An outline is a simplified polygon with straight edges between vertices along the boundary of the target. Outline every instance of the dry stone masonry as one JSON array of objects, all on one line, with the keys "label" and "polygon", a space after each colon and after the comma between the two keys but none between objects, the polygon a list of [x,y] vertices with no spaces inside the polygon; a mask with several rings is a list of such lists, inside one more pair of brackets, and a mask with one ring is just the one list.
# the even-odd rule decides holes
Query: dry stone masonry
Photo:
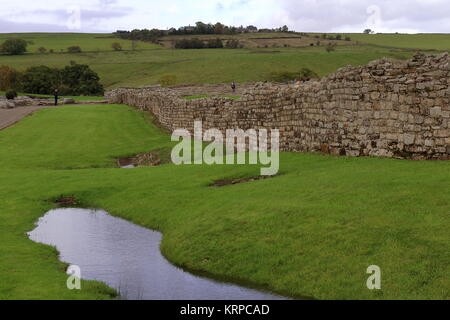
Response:
[{"label": "dry stone masonry", "polygon": [[422,159],[450,159],[450,58],[448,54],[434,55],[417,54],[410,60],[381,59],[360,67],[345,67],[321,80],[287,85],[260,83],[248,90],[238,100],[218,97],[189,100],[181,99],[176,91],[159,87],[121,88],[107,92],[109,103],[127,104],[151,111],[164,126],[171,130],[179,128],[193,129],[194,120],[203,120],[203,129],[216,128],[223,130],[236,128],[247,129],[280,129],[280,147],[282,151],[306,152],[319,151],[338,155],[357,156],[371,156]]}]

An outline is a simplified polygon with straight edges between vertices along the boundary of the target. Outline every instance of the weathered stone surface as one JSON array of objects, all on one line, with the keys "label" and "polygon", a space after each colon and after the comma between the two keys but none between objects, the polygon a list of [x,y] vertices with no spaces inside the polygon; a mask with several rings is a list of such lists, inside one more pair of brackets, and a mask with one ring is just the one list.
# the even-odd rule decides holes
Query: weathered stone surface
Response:
[{"label": "weathered stone surface", "polygon": [[64,98],[63,100],[63,104],[75,104],[75,100],[71,98]]},{"label": "weathered stone surface", "polygon": [[427,159],[444,159],[449,156],[450,126],[450,75],[448,54],[436,55],[416,55],[412,60],[396,61],[385,59],[374,61],[364,67],[345,67],[319,81],[285,85],[259,83],[245,91],[238,100],[217,97],[191,100],[182,100],[176,91],[159,87],[121,88],[110,91],[105,95],[110,103],[123,103],[151,111],[164,126],[170,130],[185,128],[192,131],[194,120],[203,120],[203,129],[216,128],[223,131],[232,128],[250,129],[275,128],[280,129],[280,147],[282,151],[317,151],[350,156],[370,156]]},{"label": "weathered stone surface", "polygon": [[8,100],[4,99],[6,100],[0,100],[0,108],[4,109],[8,109],[15,108],[16,106],[16,102],[15,104],[14,100]]}]

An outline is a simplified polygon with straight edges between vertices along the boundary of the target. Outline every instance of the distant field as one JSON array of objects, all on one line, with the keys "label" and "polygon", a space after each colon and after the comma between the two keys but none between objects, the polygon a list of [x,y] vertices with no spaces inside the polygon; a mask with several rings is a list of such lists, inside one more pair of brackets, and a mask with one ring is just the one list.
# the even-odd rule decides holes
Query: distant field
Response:
[{"label": "distant field", "polygon": [[[379,35],[349,34],[342,34],[344,38],[349,35],[353,41],[340,41],[336,51],[327,54],[324,45],[329,41],[313,38],[321,34],[311,34],[307,37],[296,34],[253,34],[237,35],[232,37],[244,39],[249,42],[255,41],[260,48],[253,46],[246,49],[220,49],[180,50],[166,49],[150,43],[138,42],[138,51],[128,51],[131,47],[131,41],[113,38],[107,34],[58,34],[29,33],[25,34],[0,34],[0,41],[13,37],[23,38],[34,42],[29,48],[30,53],[22,56],[10,56],[0,55],[0,65],[7,65],[23,70],[30,66],[41,65],[60,67],[66,65],[73,61],[90,65],[100,76],[103,84],[107,89],[122,86],[136,86],[159,84],[162,74],[176,74],[177,84],[188,83],[192,84],[264,81],[270,71],[294,71],[303,68],[309,68],[321,76],[327,75],[346,65],[363,65],[373,60],[385,57],[403,59],[410,58],[417,49],[430,50],[437,53],[450,49],[450,35],[434,34],[420,35],[386,34]],[[78,54],[61,54],[57,51],[72,45],[79,45],[85,52]],[[52,54],[33,54],[40,45],[56,51]],[[111,50],[111,42],[121,42],[123,47],[127,51],[115,52]],[[284,46],[285,40],[300,46],[308,41],[307,46],[297,48]],[[316,42],[321,40],[321,46],[309,46],[309,42]],[[178,36],[161,38],[164,40],[181,38]],[[205,38],[217,37],[209,35],[194,37]],[[273,47],[277,43],[281,48]],[[273,37],[278,39],[267,39]]]},{"label": "distant field", "polygon": [[[2,34],[0,32],[0,42],[10,38],[20,38],[28,41],[32,41],[32,44],[28,46],[28,53],[35,53],[39,47],[44,47],[48,50],[52,49],[56,52],[66,51],[68,47],[77,45],[80,46],[83,51],[112,51],[111,44],[114,42],[119,42],[122,46],[124,50],[130,50],[132,49],[131,45],[132,41],[113,38],[111,34],[90,34],[68,33],[24,33]],[[160,46],[149,43],[139,42],[137,49],[151,49],[160,48]]]},{"label": "distant field", "polygon": [[172,48],[175,42],[176,41],[185,38],[196,38],[204,40],[215,39],[219,38],[223,40],[238,39],[245,48],[273,48],[292,47],[296,48],[303,47],[307,47],[313,45],[317,45],[318,41],[322,45],[326,45],[329,43],[334,43],[337,45],[354,45],[357,43],[353,41],[346,41],[343,39],[339,41],[324,39],[317,39],[314,34],[304,35],[306,34],[292,33],[248,33],[250,34],[227,35],[189,35],[187,36],[183,35],[167,36],[160,39],[165,48]]},{"label": "distant field", "polygon": [[100,76],[105,87],[110,88],[122,86],[137,86],[157,84],[162,74],[176,74],[178,83],[189,83],[194,84],[211,83],[264,81],[270,71],[288,70],[298,70],[305,67],[313,70],[322,77],[342,67],[349,65],[362,65],[376,59],[384,57],[399,58],[409,58],[414,53],[382,48],[375,48],[371,46],[340,46],[335,52],[327,53],[323,47],[252,49],[239,49],[235,50],[225,49],[175,50],[154,50],[130,52],[107,52],[72,54],[38,54],[19,56],[0,56],[0,65],[8,65],[22,70],[34,65],[64,66],[73,61],[90,65]]},{"label": "distant field", "polygon": [[375,34],[371,35],[361,34],[350,34],[350,36],[353,40],[375,45],[399,48],[415,49],[444,50],[450,50],[450,34],[415,34],[411,35],[405,34]]}]

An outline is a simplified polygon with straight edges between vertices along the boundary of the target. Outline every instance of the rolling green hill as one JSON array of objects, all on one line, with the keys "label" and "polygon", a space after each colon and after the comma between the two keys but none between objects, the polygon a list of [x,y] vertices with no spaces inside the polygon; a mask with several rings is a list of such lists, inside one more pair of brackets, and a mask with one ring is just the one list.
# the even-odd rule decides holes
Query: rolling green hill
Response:
[{"label": "rolling green hill", "polygon": [[[131,45],[132,41],[114,38],[111,34],[91,34],[69,33],[16,33],[4,34],[0,33],[0,43],[7,39],[18,38],[33,42],[28,47],[28,53],[36,53],[38,48],[44,47],[48,50],[53,49],[56,54],[62,51],[60,50],[66,51],[69,46],[80,46],[82,50],[87,52],[94,51],[113,51],[110,45],[114,42],[117,42],[121,44],[124,50],[132,50]],[[159,46],[151,43],[139,42],[138,45],[138,49],[152,49],[159,48]]]},{"label": "rolling green hill", "polygon": [[[334,52],[326,52],[324,45],[327,40],[322,40],[320,46],[287,47],[273,48],[274,43],[268,48],[222,49],[176,50],[149,43],[139,42],[137,51],[131,51],[131,41],[114,38],[110,34],[33,33],[29,34],[0,34],[0,41],[13,37],[21,38],[34,42],[29,47],[29,53],[21,56],[12,56],[0,55],[0,65],[8,65],[21,70],[34,65],[62,66],[67,65],[72,61],[87,64],[100,75],[102,82],[107,89],[122,86],[136,86],[159,84],[162,74],[176,74],[177,83],[190,83],[195,84],[210,83],[264,81],[270,71],[290,71],[308,68],[323,76],[335,71],[339,68],[349,65],[363,65],[373,60],[385,57],[403,59],[410,58],[418,48],[435,52],[450,50],[450,35],[441,34],[429,35],[377,34],[372,35],[356,34],[348,34],[354,42],[341,41]],[[60,53],[60,50],[72,45],[79,45],[85,52],[78,54]],[[246,34],[235,37],[246,38],[250,42],[255,38],[264,38],[265,34]],[[269,34],[275,38],[279,37],[281,40],[267,40],[272,42],[281,41],[288,36],[298,37],[298,34]],[[120,42],[124,49],[121,53],[113,51],[111,47],[112,42]],[[55,53],[39,54],[35,53],[40,46],[55,50]],[[310,34],[308,40],[315,39],[320,34]],[[303,38],[297,41],[307,41]]]}]

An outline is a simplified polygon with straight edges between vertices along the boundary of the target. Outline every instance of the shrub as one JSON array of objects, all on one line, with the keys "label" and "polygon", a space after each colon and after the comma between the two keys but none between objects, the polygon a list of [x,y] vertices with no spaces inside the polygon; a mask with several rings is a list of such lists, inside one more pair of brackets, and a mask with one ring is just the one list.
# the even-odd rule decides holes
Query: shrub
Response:
[{"label": "shrub", "polygon": [[79,46],[71,46],[67,48],[67,51],[70,53],[81,53],[82,51],[81,47]]},{"label": "shrub", "polygon": [[0,66],[0,90],[4,91],[18,88],[20,83],[20,73],[14,69],[8,66]]},{"label": "shrub", "polygon": [[228,40],[225,46],[226,48],[231,49],[236,49],[241,47],[241,45],[239,41],[240,40],[234,39],[230,39],[232,40]]},{"label": "shrub", "polygon": [[58,69],[45,66],[41,65],[28,68],[24,73],[22,77],[22,88],[24,92],[38,94],[52,94],[55,88],[59,87],[61,80],[61,75]]},{"label": "shrub", "polygon": [[100,82],[100,79],[97,73],[90,69],[88,65],[77,64],[72,61],[70,66],[66,66],[65,68],[61,70],[61,76],[63,88],[62,89],[62,94],[79,95],[103,95],[104,89]]},{"label": "shrub", "polygon": [[100,82],[100,79],[97,73],[90,69],[89,66],[77,64],[72,61],[70,66],[67,66],[63,69],[50,68],[46,66],[40,66],[28,68],[23,75],[22,80],[22,87],[25,92],[37,94],[52,94],[55,88],[59,88],[60,95],[101,95],[104,93],[104,89]]},{"label": "shrub", "polygon": [[13,55],[19,55],[24,53],[28,50],[27,49],[28,42],[22,39],[9,39],[5,41],[0,46],[0,52],[3,53]]},{"label": "shrub", "polygon": [[161,76],[159,81],[162,86],[165,87],[169,86],[174,85],[177,83],[177,79],[176,75],[172,74],[165,74]]},{"label": "shrub", "polygon": [[325,50],[329,53],[333,51],[335,51],[336,47],[336,43],[328,43],[325,49],[327,49]]},{"label": "shrub", "polygon": [[[205,48],[205,45],[203,41],[197,38],[192,38],[194,39],[182,39],[175,42],[175,48],[178,49],[201,49]],[[218,42],[216,42],[215,41],[214,46],[218,45]],[[208,47],[209,43],[209,41],[207,45],[206,47]],[[223,48],[223,43],[222,46]]]},{"label": "shrub", "polygon": [[47,49],[44,47],[39,47],[37,50],[38,53],[43,54],[47,52]]},{"label": "shrub", "polygon": [[306,68],[302,68],[301,70],[297,72],[283,71],[276,71],[270,72],[267,78],[269,81],[276,82],[286,82],[298,80],[305,81],[310,80],[315,78],[319,78],[317,74],[313,71],[309,69]]},{"label": "shrub", "polygon": [[111,46],[114,51],[122,51],[122,47],[120,43],[116,42],[113,42]]},{"label": "shrub", "polygon": [[221,39],[210,39],[209,41],[208,39],[207,46],[209,48],[222,48],[224,47],[223,43]]},{"label": "shrub", "polygon": [[18,96],[16,91],[14,90],[10,90],[6,92],[5,95],[6,99],[11,100],[13,100]]}]

